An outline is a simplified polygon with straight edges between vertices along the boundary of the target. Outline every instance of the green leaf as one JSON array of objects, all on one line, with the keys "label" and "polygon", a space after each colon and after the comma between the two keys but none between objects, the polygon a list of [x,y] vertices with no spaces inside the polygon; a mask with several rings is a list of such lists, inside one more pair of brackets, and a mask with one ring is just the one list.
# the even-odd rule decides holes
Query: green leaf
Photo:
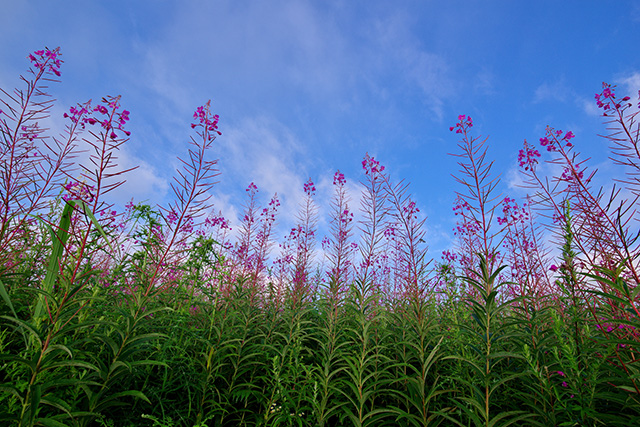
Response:
[{"label": "green leaf", "polygon": [[38,423],[48,427],[70,427],[69,425],[53,419],[49,418],[39,418],[35,421]]},{"label": "green leaf", "polygon": [[[43,290],[48,293],[52,292],[59,273],[60,261],[65,247],[69,237],[69,231],[74,205],[70,202],[66,203],[61,216],[57,231],[56,233],[47,222],[38,217],[43,224],[47,227],[51,235],[52,241],[52,251],[43,285]],[[43,314],[44,296],[39,296],[34,312],[34,318],[37,322]]]},{"label": "green leaf", "polygon": [[12,303],[10,298],[2,281],[1,279],[0,281],[0,295],[10,309],[12,313],[16,319],[18,317]]},{"label": "green leaf", "polygon": [[30,404],[30,418],[32,423],[37,414],[40,403],[41,397],[41,384],[33,384],[30,388],[31,397]]}]

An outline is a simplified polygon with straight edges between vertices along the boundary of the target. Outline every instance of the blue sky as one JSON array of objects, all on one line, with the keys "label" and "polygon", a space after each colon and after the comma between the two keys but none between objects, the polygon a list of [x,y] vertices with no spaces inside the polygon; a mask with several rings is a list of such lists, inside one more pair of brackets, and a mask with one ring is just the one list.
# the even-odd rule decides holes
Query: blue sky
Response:
[{"label": "blue sky", "polygon": [[327,210],[333,173],[340,168],[357,193],[357,182],[362,178],[360,161],[367,152],[385,165],[395,181],[405,179],[426,220],[428,243],[433,257],[452,245],[454,220],[452,206],[458,186],[451,174],[455,172],[456,133],[448,132],[460,113],[473,116],[475,134],[489,137],[489,157],[495,160],[494,173],[502,178],[499,190],[512,197],[522,197],[526,192],[517,187],[517,154],[525,138],[534,142],[543,136],[546,125],[576,133],[575,145],[600,171],[600,181],[606,186],[617,173],[607,158],[607,142],[596,134],[606,132],[592,98],[604,81],[619,85],[619,92],[634,96],[640,88],[640,2],[631,1],[395,1],[160,1],[3,1],[0,16],[0,87],[9,90],[19,84],[18,75],[27,69],[26,54],[39,48],[60,46],[63,56],[62,83],[51,88],[58,101],[52,115],[61,128],[63,110],[79,102],[120,93],[122,106],[130,112],[132,137],[121,153],[122,166],[141,166],[112,198],[120,204],[130,199],[162,204],[169,196],[169,182],[177,164],[176,156],[186,154],[192,112],[211,98],[222,132],[211,155],[220,159],[221,181],[214,189],[213,201],[236,224],[248,183],[255,182],[264,203],[277,191],[283,203],[279,220],[281,236],[292,226],[304,183],[310,176],[317,184],[320,210]]}]

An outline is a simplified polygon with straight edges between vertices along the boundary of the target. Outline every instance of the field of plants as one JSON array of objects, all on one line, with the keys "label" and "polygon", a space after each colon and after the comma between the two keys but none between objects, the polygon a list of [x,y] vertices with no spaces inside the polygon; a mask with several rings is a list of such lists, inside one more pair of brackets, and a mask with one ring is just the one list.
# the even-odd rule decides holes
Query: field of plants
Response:
[{"label": "field of plants", "polygon": [[[605,120],[604,141],[610,144],[611,159],[626,177],[604,189],[594,186],[594,172],[574,148],[574,133],[549,127],[537,143],[524,143],[517,160],[530,196],[522,202],[498,195],[485,139],[474,135],[472,118],[462,115],[450,129],[457,146],[459,192],[455,195],[456,247],[438,259],[428,257],[424,219],[404,182],[394,182],[379,161],[366,154],[362,162],[361,201],[357,207],[348,197],[345,175],[335,172],[328,237],[320,238],[315,184],[308,180],[296,225],[284,239],[277,240],[278,198],[261,207],[254,182],[247,187],[242,222],[233,229],[209,201],[218,174],[214,140],[221,134],[209,102],[192,115],[190,146],[172,183],[173,201],[166,205],[129,204],[120,212],[106,201],[109,193],[128,178],[117,162],[118,148],[129,140],[128,113],[114,96],[68,108],[64,133],[53,136],[44,126],[55,103],[47,88],[60,77],[60,49],[45,49],[29,54],[30,67],[16,90],[0,90],[0,424],[10,426],[623,426],[640,425],[640,347],[638,205],[640,190],[640,132],[636,117],[640,101],[616,94],[616,88],[604,83],[595,100]],[[87,160],[76,163],[78,152],[85,150]],[[555,177],[542,174],[540,170],[558,171]]]}]

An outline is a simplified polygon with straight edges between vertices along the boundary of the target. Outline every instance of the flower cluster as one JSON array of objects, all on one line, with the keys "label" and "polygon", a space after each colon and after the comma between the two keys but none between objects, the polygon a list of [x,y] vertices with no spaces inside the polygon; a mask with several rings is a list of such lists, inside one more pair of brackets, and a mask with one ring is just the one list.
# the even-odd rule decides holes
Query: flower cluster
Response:
[{"label": "flower cluster", "polygon": [[206,218],[205,221],[205,225],[211,227],[218,226],[222,229],[231,229],[227,220],[222,216],[211,216],[213,217]]},{"label": "flower cluster", "polygon": [[403,207],[403,212],[404,214],[407,219],[417,219],[417,213],[420,212],[420,209],[416,207],[416,203],[414,201],[410,201],[407,205]]},{"label": "flower cluster", "polygon": [[481,229],[481,225],[479,221],[473,219],[469,219],[461,224],[456,225],[454,231],[454,235],[459,236],[466,236],[464,235],[472,236],[476,235]]},{"label": "flower cluster", "polygon": [[381,165],[379,161],[377,161],[372,157],[366,154],[362,162],[363,171],[364,170],[366,175],[380,173],[384,171],[385,167]]},{"label": "flower cluster", "polygon": [[344,209],[340,214],[340,222],[346,225],[353,221],[354,217],[354,214],[347,209]]},{"label": "flower cluster", "polygon": [[346,184],[346,180],[344,174],[339,171],[338,171],[334,174],[333,183],[334,185],[338,185],[343,186]]},{"label": "flower cluster", "polygon": [[303,242],[302,237],[311,237],[315,236],[315,230],[310,230],[306,228],[301,225],[297,225],[296,227],[292,227],[289,233],[288,237],[290,241],[298,242],[298,247],[300,248]]},{"label": "flower cluster", "polygon": [[533,171],[535,166],[538,162],[537,158],[541,156],[540,151],[531,146],[525,139],[523,149],[519,150],[518,161],[520,167],[524,167],[524,171]]},{"label": "flower cluster", "polygon": [[[116,128],[123,131],[128,136],[130,136],[130,132],[124,130],[123,127],[129,119],[129,111],[125,110],[118,112],[120,107],[119,102],[120,96],[115,97],[110,97],[107,99],[103,98],[102,102],[107,105],[109,109],[102,105],[97,106],[94,110],[108,117],[102,120],[97,120],[106,131],[111,131],[110,136],[113,140],[117,137],[114,131]],[[116,119],[117,127],[114,127],[113,121],[114,117]],[[112,114],[108,113],[111,109]]]},{"label": "flower cluster", "polygon": [[176,210],[172,210],[167,214],[166,219],[168,224],[171,225],[172,225],[177,222],[178,218],[178,214],[174,211]]},{"label": "flower cluster", "polygon": [[34,51],[33,54],[29,54],[27,58],[30,60],[34,67],[43,71],[49,71],[59,77],[61,75],[59,70],[62,62],[58,57],[62,55],[59,52],[59,48],[52,50],[47,49]]},{"label": "flower cluster", "polygon": [[64,189],[68,192],[62,196],[63,200],[67,201],[74,200],[81,200],[87,203],[93,203],[95,196],[94,197],[95,187],[88,185],[84,182],[73,181],[64,185]]},{"label": "flower cluster", "polygon": [[[595,97],[598,108],[602,108],[604,112],[603,115],[607,117],[607,111],[613,109],[611,108],[619,109],[623,107],[623,104],[622,104],[616,100],[615,91],[615,87],[603,81],[602,85],[603,89],[601,93],[595,95]],[[625,107],[631,107],[632,104],[627,102],[631,99],[627,96],[620,101],[626,103]],[[640,102],[637,107],[640,108]],[[640,90],[639,92],[639,98],[640,96]]]},{"label": "flower cluster", "polygon": [[193,233],[194,229],[194,221],[192,216],[186,215],[181,226],[179,231],[182,233],[188,234]]},{"label": "flower cluster", "polygon": [[35,125],[25,125],[21,126],[21,130],[23,131],[22,136],[23,138],[27,138],[31,142],[39,136],[39,133],[37,133],[39,129],[37,122]]},{"label": "flower cluster", "polygon": [[191,126],[193,128],[200,126],[204,127],[207,131],[214,132],[221,136],[221,133],[218,128],[219,115],[211,115],[210,110],[210,99],[205,105],[197,108],[192,117],[198,121],[198,123],[192,123]]},{"label": "flower cluster", "polygon": [[582,180],[584,175],[582,171],[577,171],[570,167],[565,167],[562,174],[561,179],[561,180],[569,182],[571,182],[577,179]]},{"label": "flower cluster", "polygon": [[391,240],[395,239],[396,235],[396,229],[392,226],[388,226],[384,231],[384,236],[387,240]]},{"label": "flower cluster", "polygon": [[[561,377],[566,377],[566,374],[562,371],[556,371],[556,374],[560,376]],[[562,387],[568,387],[568,383],[566,381],[562,381],[561,384]]]},{"label": "flower cluster", "polygon": [[255,182],[251,182],[245,191],[248,192],[253,195],[257,193],[258,191],[257,186],[253,183]]},{"label": "flower cluster", "polygon": [[[102,103],[106,104],[109,108],[104,105],[99,105],[95,107],[91,107],[91,100],[84,104],[78,104],[77,108],[73,106],[69,108],[69,113],[64,113],[63,116],[70,119],[74,123],[79,123],[84,130],[85,124],[94,125],[98,123],[108,132],[111,139],[117,139],[115,131],[117,129],[124,132],[126,136],[130,136],[131,132],[124,130],[123,127],[129,119],[129,110],[117,111],[120,107],[119,102],[120,96],[107,99],[103,98]],[[90,113],[97,113],[107,117],[101,118],[90,115]]]},{"label": "flower cluster", "polygon": [[566,132],[562,137],[563,131],[561,130],[555,130],[547,125],[546,132],[546,136],[540,139],[540,144],[544,147],[546,147],[547,151],[558,151],[558,147],[563,143],[568,149],[574,145],[569,141],[575,137],[572,131]]},{"label": "flower cluster", "polygon": [[316,193],[316,188],[314,184],[311,179],[310,177],[307,182],[304,183],[304,190],[305,194],[310,197],[315,195]]},{"label": "flower cluster", "polygon": [[514,199],[507,197],[503,200],[503,206],[502,210],[504,217],[498,217],[497,220],[498,224],[503,225],[510,225],[518,222],[524,224],[529,218],[529,213],[526,207],[526,203],[521,209],[519,207]]},{"label": "flower cluster", "polygon": [[[600,330],[606,330],[607,333],[610,333],[616,330],[623,331],[628,331],[634,334],[636,329],[634,326],[622,323],[615,323],[605,322],[603,323],[599,323],[594,326]],[[600,321],[604,320],[602,317]]]},{"label": "flower cluster", "polygon": [[481,228],[480,222],[471,215],[467,216],[467,212],[471,212],[472,208],[470,204],[465,200],[459,198],[453,208],[454,214],[456,216],[461,215],[462,217],[457,223],[456,227],[454,229],[454,235],[461,236],[474,236]]},{"label": "flower cluster", "polygon": [[471,117],[469,116],[463,115],[459,115],[458,118],[458,123],[454,126],[452,126],[448,129],[452,132],[455,128],[456,133],[461,133],[466,132],[467,129],[473,126],[473,122]]},{"label": "flower cluster", "polygon": [[471,207],[469,203],[463,200],[460,200],[458,204],[457,204],[452,208],[455,216],[462,214],[463,214],[462,210],[471,211]]},{"label": "flower cluster", "polygon": [[82,128],[84,129],[86,123],[93,125],[98,121],[92,117],[86,117],[91,109],[90,101],[84,104],[78,104],[78,108],[72,106],[69,110],[69,114],[65,113],[64,112],[63,117],[68,118],[74,123],[80,123]]},{"label": "flower cluster", "polygon": [[457,259],[457,255],[453,252],[449,250],[446,250],[442,252],[442,259],[445,264],[450,264],[454,263]]},{"label": "flower cluster", "polygon": [[270,201],[267,207],[263,208],[261,214],[262,219],[266,223],[271,224],[275,223],[277,210],[281,204],[276,194]]},{"label": "flower cluster", "polygon": [[327,236],[324,236],[321,241],[321,247],[323,251],[328,251],[332,244],[332,243],[331,239]]}]

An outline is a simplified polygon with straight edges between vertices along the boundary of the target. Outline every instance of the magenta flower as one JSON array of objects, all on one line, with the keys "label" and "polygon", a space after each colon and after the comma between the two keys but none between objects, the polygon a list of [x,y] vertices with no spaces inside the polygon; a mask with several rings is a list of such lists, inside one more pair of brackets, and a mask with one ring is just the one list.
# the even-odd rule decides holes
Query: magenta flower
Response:
[{"label": "magenta flower", "polygon": [[337,171],[334,175],[334,177],[333,184],[336,185],[344,186],[346,184],[346,180],[344,174],[339,171]]},{"label": "magenta flower", "polygon": [[95,195],[94,197],[95,188],[83,182],[72,181],[67,183],[63,188],[68,192],[62,196],[63,200],[67,201],[74,200],[82,200],[88,203],[93,203]]},{"label": "magenta flower", "polygon": [[559,268],[555,265],[551,265],[550,268],[551,271],[556,272],[558,269]]},{"label": "magenta flower", "polygon": [[316,191],[316,188],[312,180],[309,177],[309,180],[305,183],[304,184],[304,191],[308,196],[312,196],[315,195]]},{"label": "magenta flower", "polygon": [[58,58],[60,55],[58,47],[52,51],[48,49],[44,50],[36,50],[33,54],[29,54],[27,58],[31,61],[34,67],[43,71],[48,71],[54,74],[59,77],[61,75],[59,70],[61,66],[62,61]]},{"label": "magenta flower", "polygon": [[376,173],[381,173],[386,168],[380,164],[380,162],[375,160],[375,159],[367,154],[362,162],[363,171],[364,170],[366,175],[369,175],[371,173],[375,174]]},{"label": "magenta flower", "polygon": [[208,131],[214,132],[218,135],[221,135],[221,133],[218,129],[219,115],[211,115],[210,110],[210,99],[205,105],[197,108],[193,115],[193,118],[198,120],[198,123],[192,123],[190,127],[194,128],[198,126],[201,126]]},{"label": "magenta flower", "polygon": [[254,194],[258,192],[258,188],[257,187],[254,183],[255,182],[251,182],[245,191],[250,193]]},{"label": "magenta flower", "polygon": [[176,212],[172,210],[167,215],[167,220],[169,224],[173,224],[178,220],[178,216]]},{"label": "magenta flower", "polygon": [[518,155],[519,166],[524,167],[524,171],[533,170],[535,166],[538,162],[537,158],[542,157],[539,151],[528,144],[528,143],[525,139],[523,149],[519,150],[519,157]]}]

